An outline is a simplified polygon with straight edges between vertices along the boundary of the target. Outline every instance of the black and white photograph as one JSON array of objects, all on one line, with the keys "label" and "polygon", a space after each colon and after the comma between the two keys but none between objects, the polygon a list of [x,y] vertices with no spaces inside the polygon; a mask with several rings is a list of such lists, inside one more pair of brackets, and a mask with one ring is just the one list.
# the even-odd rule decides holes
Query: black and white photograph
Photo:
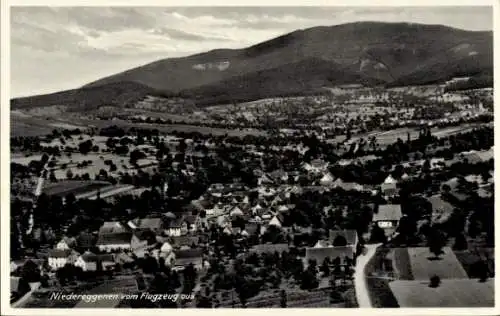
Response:
[{"label": "black and white photograph", "polygon": [[493,5],[403,6],[77,6],[62,6],[9,6],[8,57],[9,79],[6,103],[9,127],[2,156],[10,170],[2,170],[2,184],[10,198],[2,194],[2,238],[9,238],[1,258],[9,270],[2,282],[2,293],[10,295],[9,313],[48,314],[53,309],[177,309],[297,309],[322,310],[432,308],[495,308],[494,97],[494,9]]}]

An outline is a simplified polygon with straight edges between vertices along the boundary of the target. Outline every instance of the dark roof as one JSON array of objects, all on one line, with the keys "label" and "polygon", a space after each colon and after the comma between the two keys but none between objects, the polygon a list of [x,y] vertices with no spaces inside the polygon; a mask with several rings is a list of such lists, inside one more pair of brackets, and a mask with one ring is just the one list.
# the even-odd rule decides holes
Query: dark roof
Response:
[{"label": "dark roof", "polygon": [[279,244],[262,244],[256,245],[250,248],[250,252],[262,254],[260,253],[273,253],[277,251],[278,253],[282,253],[284,251],[288,251],[290,246],[286,243],[281,243]]},{"label": "dark roof", "polygon": [[356,241],[357,235],[357,231],[355,230],[330,230],[329,233],[329,239],[331,243],[339,236],[341,236],[345,238],[346,239],[347,245],[354,245]]},{"label": "dark roof", "polygon": [[127,244],[131,243],[132,233],[128,232],[123,232],[125,233],[105,234],[99,234],[98,238],[97,245],[101,245],[120,244]]},{"label": "dark roof", "polygon": [[160,218],[143,218],[141,219],[137,219],[132,221],[133,224],[139,229],[146,229],[144,228],[153,229],[159,229],[161,228],[163,224],[163,220]]},{"label": "dark roof", "polygon": [[190,246],[190,248],[193,244],[197,246],[200,242],[200,237],[198,236],[172,236],[174,237],[170,237],[171,241],[171,245],[174,247]]},{"label": "dark roof", "polygon": [[373,221],[399,221],[402,216],[401,207],[400,205],[392,204],[388,204],[384,205],[380,205],[378,209],[378,212],[374,213],[373,217]]},{"label": "dark roof", "polygon": [[78,235],[77,240],[77,245],[80,247],[85,248],[89,248],[93,246],[94,244],[94,236],[90,233],[86,232],[82,232]]},{"label": "dark roof", "polygon": [[343,247],[332,247],[306,248],[306,261],[311,259],[315,260],[317,264],[322,264],[326,257],[332,260],[336,259],[338,257],[342,259],[346,257],[346,256],[352,259],[354,254],[355,250],[353,246],[347,246]]},{"label": "dark roof", "polygon": [[258,233],[259,224],[257,223],[246,223],[245,226],[244,230],[250,235],[252,235]]},{"label": "dark roof", "polygon": [[188,249],[176,250],[175,252],[176,260],[182,259],[195,258],[201,258],[203,253],[201,248],[193,248],[192,249]]},{"label": "dark roof", "polygon": [[185,221],[190,224],[195,224],[198,218],[198,216],[196,215],[189,215],[184,217],[184,221]]},{"label": "dark roof", "polygon": [[98,259],[97,255],[91,252],[87,252],[81,255],[82,259],[86,262],[97,262],[98,260]]},{"label": "dark roof", "polygon": [[183,225],[182,224],[184,221],[183,217],[178,218],[174,219],[167,223],[166,227],[169,228],[179,228]]},{"label": "dark roof", "polygon": [[101,262],[114,262],[115,260],[115,256],[112,254],[98,254],[97,256],[97,260]]},{"label": "dark roof", "polygon": [[49,250],[49,257],[54,258],[67,258],[72,252],[72,250],[68,249],[63,250],[59,249],[53,249]]},{"label": "dark roof", "polygon": [[149,241],[147,242],[151,244],[154,243],[156,240],[156,234],[152,231],[149,229],[141,229],[134,231],[133,235],[137,237],[139,240],[144,241]]},{"label": "dark roof", "polygon": [[100,227],[99,232],[99,234],[112,234],[123,233],[129,231],[128,226],[121,224],[123,223],[117,222],[106,222]]}]

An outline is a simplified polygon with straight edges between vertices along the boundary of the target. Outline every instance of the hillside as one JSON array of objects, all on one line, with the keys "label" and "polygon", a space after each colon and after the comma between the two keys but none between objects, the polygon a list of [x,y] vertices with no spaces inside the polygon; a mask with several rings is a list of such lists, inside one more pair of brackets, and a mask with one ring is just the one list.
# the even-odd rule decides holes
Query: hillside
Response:
[{"label": "hillside", "polygon": [[69,111],[85,111],[97,109],[97,108],[107,106],[126,107],[134,104],[144,99],[147,95],[160,96],[168,96],[169,94],[135,82],[120,82],[116,83],[111,83],[95,87],[86,87],[49,94],[27,97],[11,99],[11,109],[28,109],[38,107],[60,106],[65,108]]},{"label": "hillside", "polygon": [[[123,92],[125,101],[129,103],[149,92],[168,91],[195,98],[198,104],[205,104],[294,94],[316,90],[325,85],[343,83],[383,84],[392,86],[421,84],[444,81],[456,75],[482,75],[485,71],[490,73],[493,66],[493,33],[465,31],[444,26],[403,23],[357,22],[337,26],[319,27],[296,31],[244,49],[222,49],[180,58],[164,59],[95,81],[79,89],[58,94],[59,101],[67,100],[73,105],[95,106],[106,102],[99,96],[111,93],[114,97],[104,98],[119,103],[123,98],[117,96]],[[33,106],[44,106],[43,98],[37,97],[33,100],[16,100],[13,104]],[[116,88],[124,82],[137,84],[137,92]],[[90,101],[76,99],[90,94]]]}]

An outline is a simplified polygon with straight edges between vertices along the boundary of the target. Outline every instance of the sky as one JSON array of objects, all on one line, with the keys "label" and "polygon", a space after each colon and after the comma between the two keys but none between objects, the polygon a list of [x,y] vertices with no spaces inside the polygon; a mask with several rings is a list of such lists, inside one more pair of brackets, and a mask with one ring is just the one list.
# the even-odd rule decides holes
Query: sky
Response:
[{"label": "sky", "polygon": [[185,56],[218,48],[243,48],[298,29],[360,21],[408,22],[430,24],[441,24],[468,30],[493,30],[492,7],[296,7],[27,7],[11,7],[11,62],[11,97],[28,96],[76,88],[100,78],[164,58]]}]

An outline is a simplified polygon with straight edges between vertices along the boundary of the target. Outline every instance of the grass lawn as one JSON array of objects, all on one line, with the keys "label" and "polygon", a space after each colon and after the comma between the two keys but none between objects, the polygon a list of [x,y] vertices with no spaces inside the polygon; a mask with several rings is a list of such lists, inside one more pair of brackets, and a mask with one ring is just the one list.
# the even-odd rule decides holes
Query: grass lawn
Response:
[{"label": "grass lawn", "polygon": [[407,248],[395,248],[394,250],[393,263],[394,269],[399,280],[414,280],[413,275],[411,270],[411,266],[410,259]]},{"label": "grass lawn", "polygon": [[478,307],[494,307],[494,280],[491,279],[486,282],[482,283],[472,279],[446,279],[436,288],[429,287],[428,281],[406,281],[400,280],[391,282],[390,286],[398,302],[401,307],[465,307],[469,308]]},{"label": "grass lawn", "polygon": [[412,274],[415,280],[423,280],[428,281],[431,276],[437,275],[442,279],[464,279],[468,277],[466,272],[451,249],[448,247],[443,248],[444,254],[440,255],[438,260],[434,259],[434,254],[430,253],[428,247],[419,247],[415,248],[408,248],[408,252],[410,261]]}]

